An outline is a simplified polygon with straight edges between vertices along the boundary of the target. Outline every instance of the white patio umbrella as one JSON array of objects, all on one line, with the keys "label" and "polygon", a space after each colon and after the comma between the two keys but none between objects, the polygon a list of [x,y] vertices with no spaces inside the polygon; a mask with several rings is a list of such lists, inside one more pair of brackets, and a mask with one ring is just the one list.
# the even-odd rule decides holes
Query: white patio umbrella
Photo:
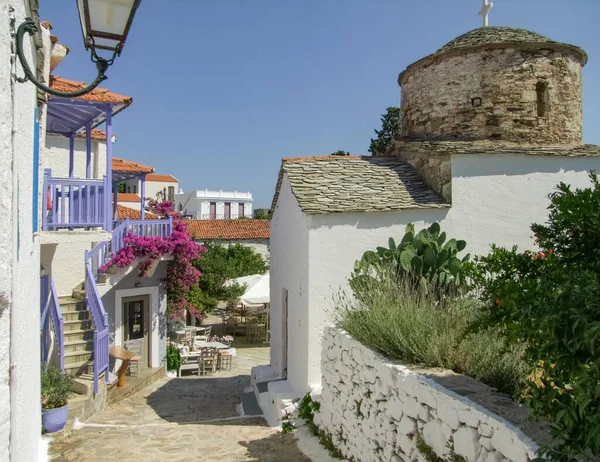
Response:
[{"label": "white patio umbrella", "polygon": [[258,275],[259,274],[237,278],[227,282],[230,284],[237,283],[241,285],[247,285],[245,293],[238,298],[244,305],[251,306],[261,305],[270,302],[270,274]]}]

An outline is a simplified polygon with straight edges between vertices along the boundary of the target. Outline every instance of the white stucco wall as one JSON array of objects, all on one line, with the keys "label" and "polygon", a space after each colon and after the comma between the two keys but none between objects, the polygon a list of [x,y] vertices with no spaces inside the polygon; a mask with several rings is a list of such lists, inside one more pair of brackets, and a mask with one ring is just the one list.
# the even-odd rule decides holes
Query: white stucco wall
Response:
[{"label": "white stucco wall", "polygon": [[[19,76],[24,75],[19,65],[11,68],[11,45],[13,41],[10,28],[10,17],[14,17],[16,28],[28,16],[32,16],[27,0],[0,1],[0,60],[3,64],[0,68],[0,215],[2,219],[0,223],[0,416],[0,461],[29,461],[38,460],[41,421],[40,404],[40,362],[39,236],[34,230],[33,218],[34,202],[34,171],[40,167],[34,164],[34,124],[37,101],[35,87],[30,83],[17,83],[10,75],[17,70]],[[24,51],[29,63],[34,63],[35,50],[34,41],[26,38],[24,44]],[[45,43],[49,44],[48,30],[41,28],[46,37]],[[38,114],[44,115],[43,106]]]},{"label": "white stucco wall", "polygon": [[119,201],[118,204],[119,205],[133,209],[137,210],[139,211],[141,207],[141,200],[139,201],[133,202],[123,201]]},{"label": "white stucco wall", "polygon": [[[43,159],[43,168],[51,168],[53,177],[69,177],[69,138],[59,135],[48,134],[46,137],[46,145],[42,155]],[[106,174],[106,141],[96,140],[92,139],[91,178],[103,178]],[[82,178],[86,178],[86,139],[83,137],[75,137],[74,168],[74,177]]]},{"label": "white stucco wall", "polygon": [[180,205],[186,215],[190,215],[192,219],[209,219],[210,215],[210,202],[216,202],[216,219],[224,219],[224,204],[227,202],[231,204],[231,218],[239,218],[239,204],[244,204],[244,216],[251,219],[253,212],[252,197],[250,193],[226,192],[198,190],[188,193],[176,194],[175,199],[176,210],[180,211]]},{"label": "white stucco wall", "polygon": [[[423,460],[423,455],[417,447],[417,431],[428,446],[443,460],[447,460],[451,449],[468,462],[486,461],[527,462],[537,456],[538,446],[524,431],[544,442],[551,439],[540,423],[531,424],[526,409],[504,397],[500,399],[493,389],[466,377],[451,372],[424,368],[414,369],[411,365],[392,364],[380,355],[370,350],[339,329],[326,327],[321,359],[323,368],[323,386],[320,398],[320,412],[315,413],[315,425],[332,436],[333,443],[348,460],[372,461]],[[460,396],[454,391],[462,391],[467,396]],[[505,416],[511,423],[499,416]]]},{"label": "white stucco wall", "polygon": [[279,377],[283,376],[284,361],[283,356],[284,346],[282,342],[282,313],[284,288],[288,290],[288,336],[287,379],[293,385],[297,384],[301,386],[307,383],[308,361],[308,327],[309,285],[308,276],[309,254],[308,240],[309,236],[309,219],[300,209],[292,193],[286,176],[283,181],[278,203],[271,222],[271,250],[270,293],[271,312],[270,325],[271,339],[270,343],[271,361],[271,368],[278,373]]},{"label": "white stucco wall", "polygon": [[[403,237],[406,224],[413,223],[418,230],[438,220],[449,237],[467,240],[467,252],[474,254],[487,254],[492,243],[505,246],[517,245],[524,250],[533,246],[531,223],[545,221],[549,202],[548,195],[561,180],[575,187],[589,186],[588,171],[592,169],[600,170],[600,158],[589,157],[569,158],[530,156],[493,156],[453,155],[452,207],[448,209],[407,210],[400,212],[310,216],[308,286],[302,283],[302,288],[309,295],[307,383],[294,383],[295,388],[308,386],[319,387],[321,380],[320,355],[323,326],[331,319],[330,314],[334,308],[334,296],[340,289],[348,290],[347,279],[351,272],[355,261],[361,257],[364,251],[387,245],[390,235],[398,241]],[[294,241],[280,251],[273,243],[284,238],[277,234],[306,225],[306,218],[299,214],[292,214],[286,218],[286,228],[271,227],[271,274],[279,274],[279,267],[296,245]],[[281,189],[288,201],[278,200],[278,208],[296,210],[298,206],[286,182]],[[301,283],[292,282],[294,290],[299,290]],[[280,305],[272,304],[272,313],[276,313]],[[278,292],[272,278],[272,291]],[[274,333],[272,328],[272,350]]]}]

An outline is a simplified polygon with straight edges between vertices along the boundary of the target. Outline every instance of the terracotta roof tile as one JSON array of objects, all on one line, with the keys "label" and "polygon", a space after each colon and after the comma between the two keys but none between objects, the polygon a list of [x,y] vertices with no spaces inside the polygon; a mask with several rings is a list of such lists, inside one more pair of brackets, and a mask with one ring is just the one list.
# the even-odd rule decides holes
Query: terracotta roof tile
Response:
[{"label": "terracotta roof tile", "polygon": [[171,175],[161,174],[148,174],[146,177],[146,181],[170,182],[179,182],[176,178]]},{"label": "terracotta roof tile", "polygon": [[283,159],[271,208],[276,207],[283,176],[287,174],[293,193],[303,211],[308,214],[352,213],[395,211],[405,209],[450,207],[440,196],[423,182],[411,166],[395,157],[351,156],[326,156]]},{"label": "terracotta roof tile", "polygon": [[[100,102],[115,104],[123,104],[125,108],[132,103],[132,97],[114,93],[107,89],[97,87],[94,90],[87,94],[76,98],[75,99],[87,101]],[[71,92],[87,87],[86,83],[63,78],[59,76],[50,75],[50,87],[55,90],[67,92]]]},{"label": "terracotta roof tile", "polygon": [[112,162],[112,172],[127,172],[146,173],[150,173],[154,172],[154,167],[148,166],[143,165],[136,162],[129,161],[121,158],[113,157]]},{"label": "terracotta roof tile", "polygon": [[216,220],[192,220],[186,221],[189,231],[194,239],[200,240],[215,239],[237,240],[260,239],[270,239],[270,220],[246,219],[218,219]]},{"label": "terracotta roof tile", "polygon": [[141,198],[138,194],[130,193],[118,193],[118,199],[117,197],[118,202],[141,202]]},{"label": "terracotta roof tile", "polygon": [[[101,140],[106,141],[106,133],[104,130],[96,129],[92,129],[91,134],[91,138],[95,140]],[[86,133],[84,130],[84,132],[76,136],[86,138]],[[114,138],[114,134],[113,132],[113,136]]]},{"label": "terracotta roof tile", "polygon": [[[126,218],[137,220],[141,220],[140,210],[127,207],[121,205],[117,205],[117,215],[119,220],[123,220]],[[161,218],[157,215],[149,212],[145,212],[145,219],[156,219]]]}]

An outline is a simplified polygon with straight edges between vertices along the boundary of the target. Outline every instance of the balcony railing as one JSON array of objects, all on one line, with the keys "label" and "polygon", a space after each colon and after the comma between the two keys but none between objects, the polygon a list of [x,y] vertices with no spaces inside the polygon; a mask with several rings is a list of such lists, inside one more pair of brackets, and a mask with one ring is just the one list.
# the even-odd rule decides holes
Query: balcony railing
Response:
[{"label": "balcony railing", "polygon": [[216,213],[214,214],[202,214],[201,217],[202,220],[215,219],[232,219],[247,218],[251,218],[251,217],[236,213],[232,213],[228,216],[225,215],[227,214],[221,213]]},{"label": "balcony railing", "polygon": [[106,183],[105,179],[56,178],[51,176],[51,169],[46,169],[44,175],[44,204],[46,208],[42,220],[42,230],[46,231],[64,228],[85,228],[104,227],[107,216],[107,199],[105,195]]}]

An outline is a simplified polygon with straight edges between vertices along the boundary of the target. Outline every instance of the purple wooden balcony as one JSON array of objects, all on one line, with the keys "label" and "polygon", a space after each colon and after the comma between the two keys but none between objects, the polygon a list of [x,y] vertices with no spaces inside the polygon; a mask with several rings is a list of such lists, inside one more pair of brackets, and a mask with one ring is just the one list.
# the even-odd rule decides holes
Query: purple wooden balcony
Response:
[{"label": "purple wooden balcony", "polygon": [[84,228],[88,229],[100,227],[106,229],[107,218],[110,219],[109,205],[105,192],[107,188],[106,179],[54,178],[51,173],[51,169],[46,169],[44,175],[44,212],[42,218],[42,231],[48,231],[61,229]]}]

